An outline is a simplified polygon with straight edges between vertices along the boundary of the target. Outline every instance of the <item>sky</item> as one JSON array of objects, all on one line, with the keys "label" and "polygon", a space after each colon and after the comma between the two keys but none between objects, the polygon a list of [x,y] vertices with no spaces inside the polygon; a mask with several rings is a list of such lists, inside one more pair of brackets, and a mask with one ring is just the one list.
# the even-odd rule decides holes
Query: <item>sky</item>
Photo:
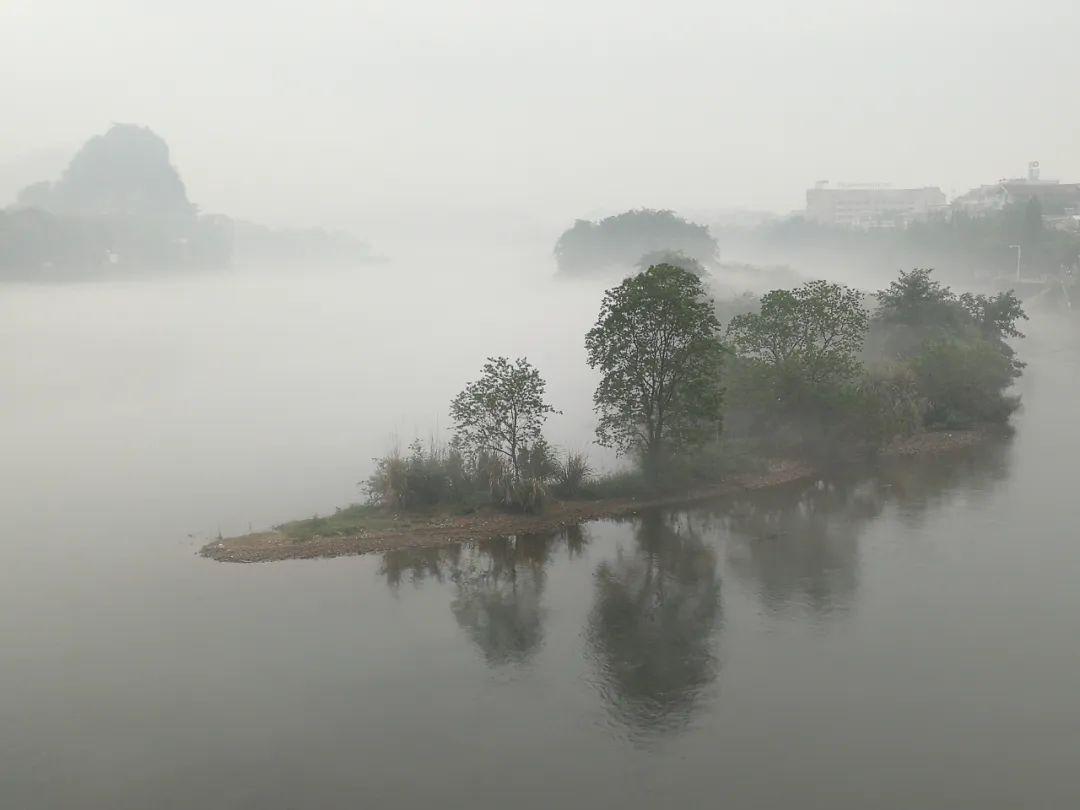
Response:
[{"label": "sky", "polygon": [[449,218],[515,213],[554,224],[640,206],[706,211],[736,207],[784,212],[802,207],[805,189],[819,179],[941,186],[950,195],[1005,176],[1023,175],[1028,160],[1040,160],[1045,175],[1080,181],[1080,106],[1074,102],[1080,67],[1080,18],[1071,2],[762,0],[752,2],[518,1],[271,2],[115,0],[0,0],[0,94],[5,112],[0,140],[0,182],[58,166],[81,142],[117,121],[144,124],[166,138],[192,199],[204,209],[259,221],[357,228],[444,210]]}]

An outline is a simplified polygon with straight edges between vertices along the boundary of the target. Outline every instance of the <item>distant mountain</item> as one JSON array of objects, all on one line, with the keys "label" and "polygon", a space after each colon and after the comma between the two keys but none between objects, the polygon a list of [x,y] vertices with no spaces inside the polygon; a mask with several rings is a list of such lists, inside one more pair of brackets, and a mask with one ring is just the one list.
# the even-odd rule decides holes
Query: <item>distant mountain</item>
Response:
[{"label": "distant mountain", "polygon": [[366,244],[348,234],[318,230],[272,229],[236,221],[222,215],[202,215],[188,197],[182,178],[171,162],[167,142],[148,128],[131,124],[114,124],[105,134],[92,137],[79,149],[56,182],[37,182],[22,189],[14,205],[0,211],[0,277],[39,278],[87,277],[109,273],[142,273],[166,270],[218,269],[241,264],[247,266],[315,267],[324,265],[351,266],[373,258]]},{"label": "distant mountain", "polygon": [[130,124],[114,124],[105,134],[91,137],[74,156],[58,181],[37,183],[23,189],[16,200],[19,206],[37,208],[51,213],[82,216],[195,219],[196,209],[188,200],[185,187],[177,171],[170,161],[169,148],[165,141],[148,128]]}]

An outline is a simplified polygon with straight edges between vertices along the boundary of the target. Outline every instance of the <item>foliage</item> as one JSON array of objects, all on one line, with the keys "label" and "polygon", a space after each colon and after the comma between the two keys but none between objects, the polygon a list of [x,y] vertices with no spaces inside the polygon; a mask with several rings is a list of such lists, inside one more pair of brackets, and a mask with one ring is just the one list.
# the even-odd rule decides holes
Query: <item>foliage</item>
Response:
[{"label": "foliage", "polygon": [[591,480],[593,472],[586,455],[578,452],[570,452],[554,471],[554,490],[559,496],[569,498],[577,498],[582,496]]},{"label": "foliage", "polygon": [[556,412],[544,399],[546,384],[538,371],[523,357],[512,362],[504,357],[489,357],[478,380],[471,382],[452,401],[450,409],[456,427],[455,444],[471,455],[485,453],[504,458],[509,463],[512,483],[517,484],[521,479],[522,454],[529,454],[531,446],[542,440],[542,427],[549,415]]},{"label": "foliage", "polygon": [[598,320],[585,339],[589,365],[603,375],[593,398],[599,421],[596,434],[601,445],[640,453],[650,477],[657,475],[664,456],[683,447],[698,444],[719,432],[722,416],[721,374],[725,350],[718,336],[720,325],[698,277],[672,265],[657,265],[606,291]]},{"label": "foliage", "polygon": [[764,295],[759,311],[733,316],[727,335],[737,354],[727,373],[729,410],[725,420],[732,437],[751,437],[779,452],[793,447],[810,454],[830,454],[847,449],[881,447],[894,437],[925,427],[965,427],[979,422],[1007,420],[1019,401],[1005,392],[1024,367],[1007,341],[1022,336],[1016,324],[1027,317],[1014,293],[957,295],[934,279],[929,269],[907,271],[877,294],[878,308],[870,318],[861,305],[861,294],[834,284],[813,282],[795,290],[777,290]]},{"label": "foliage", "polygon": [[375,469],[364,485],[371,502],[397,509],[415,509],[450,502],[464,503],[469,500],[474,488],[465,460],[457,448],[440,445],[433,440],[425,447],[418,439],[409,445],[406,456],[396,449],[387,455],[375,460]]},{"label": "foliage", "polygon": [[858,358],[869,317],[862,305],[862,293],[840,285],[815,280],[792,290],[773,290],[762,297],[759,311],[736,315],[729,324],[728,337],[738,355],[729,375],[732,412],[728,419],[736,435],[759,435],[778,448],[797,445],[806,450],[810,442],[825,447],[840,439],[842,424],[851,413],[858,395],[856,381],[862,370]]},{"label": "foliage", "polygon": [[991,296],[966,293],[959,295],[933,280],[929,268],[904,272],[886,289],[878,292],[879,308],[874,317],[866,353],[869,362],[907,364],[912,369],[925,405],[925,421],[928,426],[956,428],[987,421],[1005,421],[1018,405],[1020,400],[1004,393],[1025,367],[1006,340],[1024,337],[1017,324],[1027,317],[1018,298],[1011,290]]},{"label": "foliage", "polygon": [[484,505],[539,512],[553,494],[561,498],[585,497],[592,482],[592,472],[585,454],[569,453],[562,459],[542,437],[519,453],[519,478],[515,480],[512,466],[506,456],[483,451],[470,455],[464,454],[457,444],[442,444],[432,439],[425,444],[415,439],[403,454],[397,447],[374,461],[375,469],[363,485],[371,505],[396,510],[423,512],[441,508],[470,511]]},{"label": "foliage", "polygon": [[868,314],[862,305],[862,294],[846,286],[822,281],[812,281],[792,290],[774,290],[762,297],[759,311],[736,316],[729,325],[728,337],[740,355],[772,367],[782,376],[795,376],[812,385],[851,378],[858,370],[857,354],[861,348],[868,324]]},{"label": "foliage", "polygon": [[929,402],[925,420],[929,427],[958,428],[981,422],[1003,422],[1019,407],[1019,398],[1003,394],[1018,373],[1014,369],[1012,359],[986,340],[940,339],[930,341],[913,362],[920,389]]},{"label": "foliage", "polygon": [[910,328],[946,330],[957,330],[963,323],[967,313],[949,287],[942,285],[931,277],[932,270],[927,268],[916,268],[909,272],[901,271],[898,278],[886,288],[877,293],[878,308],[874,318],[885,324]]},{"label": "foliage", "polygon": [[1000,292],[993,297],[963,293],[958,300],[973,321],[985,337],[994,340],[1003,340],[1007,338],[1023,338],[1024,334],[1017,328],[1018,321],[1028,319],[1019,299],[1012,290],[1005,292]]},{"label": "foliage", "polygon": [[[1025,201],[1007,206],[1002,210],[973,215],[960,210],[912,223],[906,227],[860,230],[820,224],[798,217],[777,220],[751,232],[725,233],[725,239],[743,241],[747,248],[765,251],[779,261],[796,261],[802,266],[833,266],[837,264],[869,266],[935,266],[951,280],[969,281],[977,277],[1014,277],[1016,269],[1016,252],[1012,245],[1022,245],[1024,275],[1060,274],[1063,267],[1076,268],[1080,252],[1080,233],[1046,227],[1038,210],[1039,202]],[[1047,209],[1045,214],[1061,213]]]},{"label": "foliage", "polygon": [[629,211],[594,222],[580,219],[558,239],[554,252],[560,272],[579,274],[600,273],[614,267],[628,269],[648,254],[657,251],[674,252],[700,265],[707,265],[714,261],[717,253],[717,244],[706,226],[689,222],[669,210],[638,209]]},{"label": "foliage", "polygon": [[910,435],[922,427],[926,405],[925,397],[914,371],[906,365],[867,369],[858,381],[852,412],[848,423],[852,437],[873,447],[881,447],[894,437]]},{"label": "foliage", "polygon": [[186,221],[149,220],[118,216],[111,217],[53,213],[33,208],[16,208],[0,212],[0,274],[10,278],[44,279],[85,276],[96,273],[140,272],[188,268],[213,269],[227,266],[231,260],[232,246],[230,229],[220,218],[200,216]]},{"label": "foliage", "polygon": [[644,271],[653,266],[661,264],[666,264],[678,267],[699,277],[705,275],[707,271],[701,261],[685,253],[681,250],[663,249],[648,252],[639,259],[635,266],[640,271]]}]

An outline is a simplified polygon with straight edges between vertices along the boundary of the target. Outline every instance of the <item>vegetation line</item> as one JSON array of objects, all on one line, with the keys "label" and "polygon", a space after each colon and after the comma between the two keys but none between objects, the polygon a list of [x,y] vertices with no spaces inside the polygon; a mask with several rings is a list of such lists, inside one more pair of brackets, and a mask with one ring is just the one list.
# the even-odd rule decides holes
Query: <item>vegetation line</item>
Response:
[{"label": "vegetation line", "polygon": [[[817,478],[820,471],[806,462],[790,460],[772,462],[764,472],[736,474],[724,482],[676,493],[639,497],[613,497],[596,500],[581,499],[552,502],[542,513],[510,512],[487,507],[464,515],[443,510],[396,512],[371,503],[341,509],[333,516],[290,522],[269,531],[216,540],[200,548],[200,555],[221,562],[246,563],[351,556],[412,548],[427,548],[506,537],[547,532],[596,520],[626,518],[648,509],[683,506],[747,492],[787,486]],[[945,453],[974,446],[996,432],[990,427],[960,431],[919,433],[893,442],[883,455],[899,457]]]},{"label": "vegetation line", "polygon": [[1014,294],[957,295],[932,279],[930,270],[913,269],[876,294],[876,311],[865,309],[863,292],[822,280],[764,294],[756,306],[731,316],[726,331],[698,273],[662,262],[622,281],[604,294],[597,321],[585,336],[588,364],[601,375],[593,399],[597,443],[637,462],[624,472],[596,477],[583,453],[558,454],[544,436],[545,422],[557,410],[547,401],[545,378],[526,358],[491,357],[449,405],[455,433],[448,444],[414,442],[404,454],[398,448],[378,460],[365,486],[370,500],[327,516],[285,524],[274,531],[212,543],[202,553],[215,559],[247,561],[347,554],[531,532],[634,512],[648,505],[677,504],[748,488],[778,485],[812,475],[814,470],[890,453],[916,454],[972,443],[980,425],[1004,425],[1020,402],[1007,391],[1024,368],[1008,341],[1022,336],[1016,324],[1026,317]]}]

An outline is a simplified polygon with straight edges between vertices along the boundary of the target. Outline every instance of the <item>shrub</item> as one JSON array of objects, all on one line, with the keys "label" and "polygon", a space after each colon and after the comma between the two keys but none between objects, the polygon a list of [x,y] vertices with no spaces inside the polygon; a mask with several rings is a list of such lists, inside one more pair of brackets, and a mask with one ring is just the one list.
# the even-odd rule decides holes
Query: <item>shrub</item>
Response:
[{"label": "shrub", "polygon": [[567,498],[575,498],[581,496],[592,475],[592,470],[585,454],[578,452],[569,452],[564,461],[556,467],[553,477],[555,484],[554,490],[559,496]]},{"label": "shrub", "polygon": [[876,448],[882,447],[895,437],[909,435],[922,426],[927,405],[914,372],[907,364],[895,364],[866,370],[858,382],[852,400],[851,414],[848,422],[849,440]]},{"label": "shrub", "polygon": [[389,455],[375,460],[375,470],[364,485],[371,501],[391,508],[421,508],[449,502],[465,502],[470,498],[473,488],[473,479],[460,452],[456,448],[436,443],[433,439],[426,447],[416,439],[408,448],[408,455],[403,456],[396,447]]},{"label": "shrub", "polygon": [[914,361],[914,368],[920,389],[927,398],[926,424],[931,427],[950,428],[964,428],[979,422],[1004,422],[1019,407],[1019,398],[1003,393],[1014,380],[1013,361],[985,339],[968,340],[936,340],[928,342]]}]

